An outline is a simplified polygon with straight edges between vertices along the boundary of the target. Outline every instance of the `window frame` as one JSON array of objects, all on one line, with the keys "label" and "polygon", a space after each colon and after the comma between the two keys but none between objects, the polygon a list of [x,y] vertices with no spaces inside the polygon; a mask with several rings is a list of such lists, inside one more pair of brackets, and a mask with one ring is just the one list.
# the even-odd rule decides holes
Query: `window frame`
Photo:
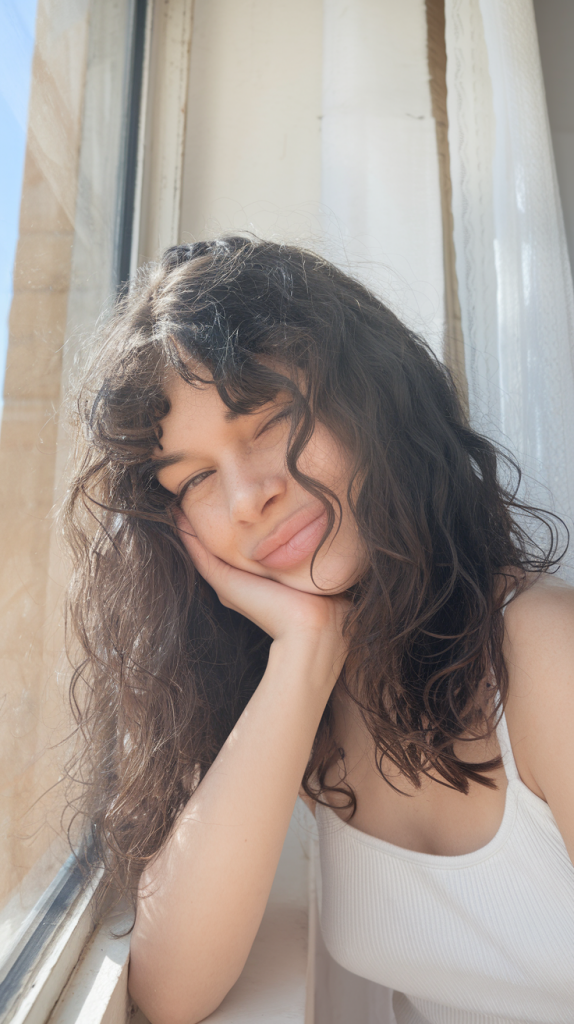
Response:
[{"label": "window frame", "polygon": [[102,869],[94,864],[89,849],[78,855],[72,854],[30,912],[19,937],[2,967],[0,974],[0,1024],[17,1024],[46,1019],[66,982],[93,928],[92,902],[102,874]]}]

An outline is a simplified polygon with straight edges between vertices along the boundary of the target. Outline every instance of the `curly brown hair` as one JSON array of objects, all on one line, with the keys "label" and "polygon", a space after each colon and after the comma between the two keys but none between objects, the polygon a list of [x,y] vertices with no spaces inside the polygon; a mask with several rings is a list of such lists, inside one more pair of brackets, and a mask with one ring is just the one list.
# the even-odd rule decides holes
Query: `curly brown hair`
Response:
[{"label": "curly brown hair", "polygon": [[[214,760],[264,673],[271,639],[244,617],[225,608],[195,571],[177,535],[173,515],[176,499],[157,482],[152,454],[169,406],[164,385],[174,370],[192,384],[203,375],[213,380],[225,405],[246,414],[288,388],[294,411],[286,461],[291,475],[326,504],[331,531],[336,521],[336,497],[298,470],[298,460],[319,418],[352,454],[347,498],[368,556],[368,568],[351,590],[346,626],[350,652],[340,681],[359,706],[373,740],[381,773],[385,757],[416,785],[431,770],[444,783],[466,793],[470,779],[489,787],[495,762],[465,763],[454,754],[453,741],[470,730],[490,729],[507,692],[507,672],[502,655],[504,575],[546,572],[557,564],[558,533],[554,518],[517,501],[519,470],[509,455],[469,427],[450,374],[426,345],[366,288],[318,256],[294,247],[243,237],[231,237],[170,248],[157,264],[146,267],[102,328],[76,404],[81,437],[78,467],[65,505],[65,525],[76,563],[67,619],[77,652],[70,694],[84,745],[70,772],[83,783],[78,811],[89,820],[97,852],[120,889],[131,890],[144,865],[164,844],[179,812]],[[321,800],[328,768],[336,760],[330,703],[324,713],[303,781],[306,793]],[[525,530],[526,517],[547,530],[547,541],[535,543]],[[485,679],[496,678],[498,701],[485,702]],[[501,460],[514,474],[515,486],[504,486],[499,471]],[[351,808],[354,793],[342,782]]]}]

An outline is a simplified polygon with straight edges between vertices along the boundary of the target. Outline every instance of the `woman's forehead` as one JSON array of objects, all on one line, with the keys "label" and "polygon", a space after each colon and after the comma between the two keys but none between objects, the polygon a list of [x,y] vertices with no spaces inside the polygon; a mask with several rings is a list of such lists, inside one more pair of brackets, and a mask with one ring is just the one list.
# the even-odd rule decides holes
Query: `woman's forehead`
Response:
[{"label": "woman's forehead", "polygon": [[214,383],[191,383],[175,375],[166,383],[165,392],[169,402],[169,411],[160,421],[162,448],[171,447],[187,437],[212,431],[221,424],[229,423],[238,418],[224,403]]},{"label": "woman's forehead", "polygon": [[273,398],[247,413],[240,413],[229,408],[222,399],[214,382],[189,382],[174,373],[166,384],[165,391],[170,407],[168,412],[159,422],[160,436],[158,445],[154,451],[154,459],[162,462],[175,460],[180,461],[182,454],[196,450],[198,446],[203,450],[229,437],[235,430],[239,431],[250,418],[265,415],[269,410],[291,398],[286,392],[278,392]]}]

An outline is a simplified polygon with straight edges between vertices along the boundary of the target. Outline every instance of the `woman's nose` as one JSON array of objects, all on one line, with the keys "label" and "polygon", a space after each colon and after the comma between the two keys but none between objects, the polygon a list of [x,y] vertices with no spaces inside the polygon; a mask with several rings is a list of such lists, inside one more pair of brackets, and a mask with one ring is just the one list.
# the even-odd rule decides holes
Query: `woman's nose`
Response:
[{"label": "woman's nose", "polygon": [[263,475],[238,473],[233,480],[229,480],[229,507],[231,520],[236,523],[244,522],[249,523],[257,522],[270,508],[279,501],[285,492],[285,479],[279,474],[267,474]]}]

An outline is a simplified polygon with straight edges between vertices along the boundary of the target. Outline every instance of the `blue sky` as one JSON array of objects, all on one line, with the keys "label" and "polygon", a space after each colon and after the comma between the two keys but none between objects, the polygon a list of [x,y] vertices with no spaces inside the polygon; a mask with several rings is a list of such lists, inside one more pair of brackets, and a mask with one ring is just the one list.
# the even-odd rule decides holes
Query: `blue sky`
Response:
[{"label": "blue sky", "polygon": [[12,294],[12,271],[17,240],[20,198],[24,160],[31,66],[33,50],[36,0],[0,0],[0,397],[3,392],[4,373],[8,336],[8,317]]}]

